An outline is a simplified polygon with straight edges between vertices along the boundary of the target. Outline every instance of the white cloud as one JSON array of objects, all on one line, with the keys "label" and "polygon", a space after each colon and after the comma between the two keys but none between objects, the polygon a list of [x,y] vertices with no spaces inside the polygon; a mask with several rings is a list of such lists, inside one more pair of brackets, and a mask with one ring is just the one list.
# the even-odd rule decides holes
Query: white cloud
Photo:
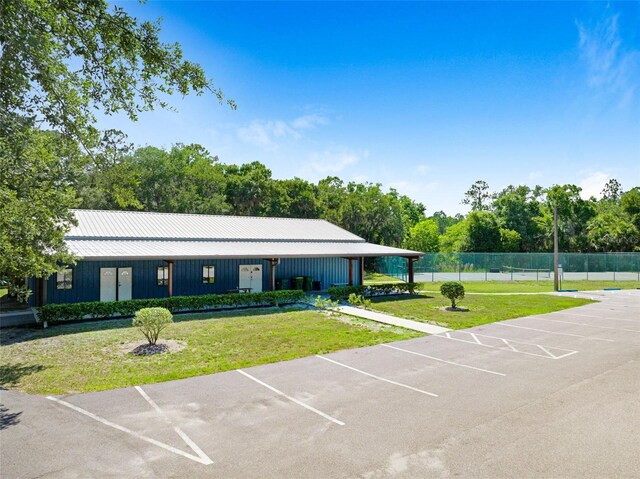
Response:
[{"label": "white cloud", "polygon": [[244,142],[268,149],[274,149],[277,145],[277,140],[287,138],[296,139],[300,138],[301,134],[282,120],[272,120],[266,121],[254,120],[248,126],[239,128],[237,132],[238,137]]},{"label": "white cloud", "polygon": [[431,167],[429,165],[423,164],[419,164],[416,168],[416,172],[420,174],[425,174],[431,171]]},{"label": "white cloud", "polygon": [[415,197],[427,193],[431,193],[438,189],[439,184],[436,182],[427,182],[429,183],[401,180],[387,182],[388,187],[396,190],[400,193],[416,199]]},{"label": "white cloud", "polygon": [[611,15],[591,27],[586,26],[580,22],[576,22],[579,35],[579,46],[581,57],[586,63],[588,75],[588,82],[591,87],[601,89],[607,92],[620,95],[622,104],[630,101],[636,88],[636,80],[640,64],[640,50],[625,50],[620,34],[618,25],[619,15]]},{"label": "white cloud", "polygon": [[312,129],[319,125],[325,125],[329,123],[328,119],[326,117],[316,114],[309,114],[297,118],[291,121],[291,126],[296,129],[301,130]]},{"label": "white cloud", "polygon": [[316,172],[324,174],[334,174],[342,171],[349,166],[356,164],[362,159],[368,157],[368,150],[356,151],[342,148],[337,150],[326,150],[322,152],[314,152],[308,155],[310,167]]},{"label": "white cloud", "polygon": [[535,171],[533,171],[528,174],[528,176],[529,180],[534,181],[540,179],[544,176],[543,172],[539,170]]},{"label": "white cloud", "polygon": [[604,186],[611,177],[610,175],[601,171],[596,171],[594,172],[579,172],[583,175],[585,175],[578,185],[582,188],[581,195],[582,199],[587,199],[593,196],[600,199]]},{"label": "white cloud", "polygon": [[302,136],[302,131],[312,129],[319,125],[323,125],[328,124],[328,119],[318,114],[309,114],[296,118],[292,121],[278,120],[255,120],[250,122],[247,126],[241,127],[236,130],[236,134],[241,141],[256,146],[269,150],[276,149],[282,140],[299,140]]}]

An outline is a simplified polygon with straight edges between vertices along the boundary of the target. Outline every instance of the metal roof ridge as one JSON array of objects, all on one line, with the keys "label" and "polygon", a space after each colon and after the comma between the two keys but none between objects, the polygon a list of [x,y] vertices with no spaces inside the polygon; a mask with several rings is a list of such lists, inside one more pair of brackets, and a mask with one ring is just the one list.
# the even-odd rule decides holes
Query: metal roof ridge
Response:
[{"label": "metal roof ridge", "polygon": [[200,217],[223,218],[261,219],[289,220],[325,222],[338,227],[341,228],[341,227],[325,219],[319,218],[304,218],[288,217],[266,216],[244,215],[217,215],[197,213],[183,213],[163,212],[141,211],[117,210],[86,209],[78,208],[72,208],[71,212],[88,212],[107,213],[130,214],[147,215],[170,216],[187,216]]},{"label": "metal roof ridge", "polygon": [[119,237],[95,236],[66,236],[64,241],[145,241],[168,242],[206,242],[229,243],[352,243],[356,244],[367,243],[365,239],[358,237],[355,239],[294,239],[274,239],[260,238],[256,239],[246,238],[189,238],[179,237],[175,238],[169,237],[147,237],[141,236]]}]

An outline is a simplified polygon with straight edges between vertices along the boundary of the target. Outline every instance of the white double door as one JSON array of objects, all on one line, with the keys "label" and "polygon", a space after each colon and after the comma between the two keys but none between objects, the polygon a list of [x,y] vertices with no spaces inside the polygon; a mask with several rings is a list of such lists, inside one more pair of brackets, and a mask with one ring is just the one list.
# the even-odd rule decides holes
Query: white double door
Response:
[{"label": "white double door", "polygon": [[262,265],[240,265],[239,270],[239,288],[251,288],[249,292],[262,292],[262,285],[263,281],[262,272]]},{"label": "white double door", "polygon": [[108,301],[127,300],[132,299],[132,267],[125,267],[123,268],[100,268],[100,301]]}]

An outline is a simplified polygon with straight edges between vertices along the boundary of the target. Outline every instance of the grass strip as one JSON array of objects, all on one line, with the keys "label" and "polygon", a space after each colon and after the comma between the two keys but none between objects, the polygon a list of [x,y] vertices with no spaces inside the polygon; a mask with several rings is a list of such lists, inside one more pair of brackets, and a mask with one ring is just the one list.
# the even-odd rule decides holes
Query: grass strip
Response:
[{"label": "grass strip", "polygon": [[0,384],[4,387],[40,394],[60,394],[96,391],[179,379],[335,351],[418,337],[421,333],[361,321],[355,322],[342,321],[315,311],[273,308],[249,311],[217,313],[206,313],[176,316],[175,323],[162,332],[160,342],[170,342],[174,347],[172,352],[142,357],[129,354],[134,347],[145,342],[139,331],[131,326],[131,320],[117,320],[61,325],[41,330],[16,329],[3,331],[0,349]]},{"label": "grass strip", "polygon": [[459,312],[445,311],[445,307],[450,306],[450,301],[439,295],[403,295],[394,297],[373,299],[372,308],[378,311],[413,320],[432,323],[453,329],[462,329],[503,320],[532,315],[548,313],[591,303],[591,300],[548,295],[537,295],[473,296],[467,295],[458,305],[469,310]]}]

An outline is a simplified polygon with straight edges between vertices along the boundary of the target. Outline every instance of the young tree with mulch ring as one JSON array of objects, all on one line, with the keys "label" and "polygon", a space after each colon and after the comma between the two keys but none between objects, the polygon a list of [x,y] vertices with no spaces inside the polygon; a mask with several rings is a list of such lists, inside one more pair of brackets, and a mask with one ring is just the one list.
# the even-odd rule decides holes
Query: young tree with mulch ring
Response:
[{"label": "young tree with mulch ring", "polygon": [[136,312],[132,324],[135,327],[139,329],[148,341],[149,345],[156,345],[160,332],[173,322],[172,315],[169,309],[157,307],[155,308],[143,308]]},{"label": "young tree with mulch ring", "polygon": [[451,301],[451,309],[457,309],[457,301],[462,300],[465,295],[464,287],[461,283],[457,282],[446,282],[441,285],[440,290],[441,294],[446,297]]}]

